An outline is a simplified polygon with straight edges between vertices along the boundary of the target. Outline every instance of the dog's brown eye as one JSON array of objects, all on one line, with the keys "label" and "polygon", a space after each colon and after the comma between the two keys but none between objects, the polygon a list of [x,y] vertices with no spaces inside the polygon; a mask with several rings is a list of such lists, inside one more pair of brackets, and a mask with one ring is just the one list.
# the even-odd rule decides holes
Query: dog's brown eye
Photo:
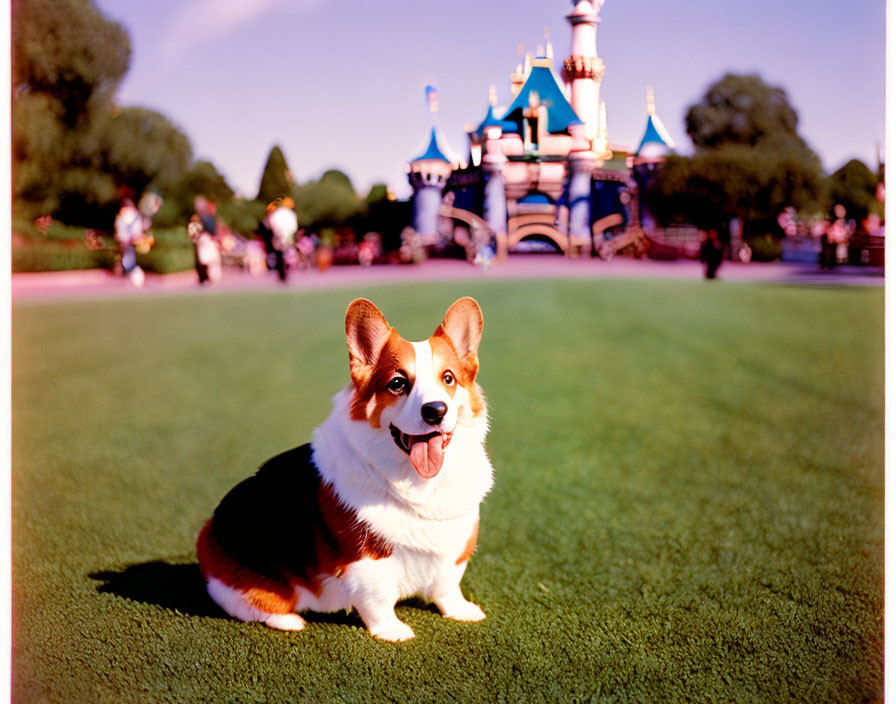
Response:
[{"label": "dog's brown eye", "polygon": [[455,383],[455,378],[451,371],[445,371],[443,375],[442,380],[445,385],[450,386]]},{"label": "dog's brown eye", "polygon": [[408,381],[403,377],[397,376],[392,378],[387,385],[389,391],[396,395],[402,395],[408,388]]}]

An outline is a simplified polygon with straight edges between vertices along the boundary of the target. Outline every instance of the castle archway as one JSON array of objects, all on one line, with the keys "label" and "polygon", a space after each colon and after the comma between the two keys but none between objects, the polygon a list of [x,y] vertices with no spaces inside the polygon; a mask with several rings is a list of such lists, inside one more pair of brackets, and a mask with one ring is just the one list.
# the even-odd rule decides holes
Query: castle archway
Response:
[{"label": "castle archway", "polygon": [[524,221],[533,216],[522,216],[511,220],[508,235],[508,249],[512,249],[524,239],[531,238],[550,242],[562,253],[566,253],[568,249],[568,237],[551,224],[534,220]]},{"label": "castle archway", "polygon": [[532,251],[537,252],[554,252],[560,254],[565,254],[558,244],[554,239],[541,234],[531,234],[523,237],[515,246],[517,252],[528,252]]}]

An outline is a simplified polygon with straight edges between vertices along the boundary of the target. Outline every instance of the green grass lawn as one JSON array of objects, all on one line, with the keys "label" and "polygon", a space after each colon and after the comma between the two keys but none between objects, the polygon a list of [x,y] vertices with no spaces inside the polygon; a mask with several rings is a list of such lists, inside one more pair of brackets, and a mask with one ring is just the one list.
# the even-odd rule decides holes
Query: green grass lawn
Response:
[{"label": "green grass lawn", "polygon": [[[426,283],[314,293],[266,292],[16,304],[13,311],[13,685],[15,702],[633,702],[868,702],[882,699],[883,617],[883,289],[822,289],[696,281],[574,281]],[[303,633],[286,633],[228,619],[205,598],[193,548],[196,533],[225,492],[270,456],[307,441],[348,376],[342,314],[359,294],[372,298],[405,337],[418,340],[431,334],[448,305],[461,294],[477,297],[485,313],[481,379],[490,408],[489,452],[496,470],[496,486],[483,505],[479,547],[463,580],[464,591],[489,614],[481,624],[452,623],[417,601],[398,606],[418,638],[398,645],[373,641],[355,615],[320,616]]]}]

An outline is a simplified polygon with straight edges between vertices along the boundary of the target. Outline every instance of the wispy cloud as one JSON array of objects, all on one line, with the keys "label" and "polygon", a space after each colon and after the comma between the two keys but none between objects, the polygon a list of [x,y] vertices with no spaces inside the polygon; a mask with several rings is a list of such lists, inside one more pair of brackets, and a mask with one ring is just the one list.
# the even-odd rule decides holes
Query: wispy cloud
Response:
[{"label": "wispy cloud", "polygon": [[323,4],[323,0],[220,0],[189,0],[180,5],[172,17],[166,38],[161,47],[162,54],[169,60],[176,60],[198,45],[227,37],[233,33],[240,27],[264,15],[281,8],[287,8],[292,12],[312,9]]}]

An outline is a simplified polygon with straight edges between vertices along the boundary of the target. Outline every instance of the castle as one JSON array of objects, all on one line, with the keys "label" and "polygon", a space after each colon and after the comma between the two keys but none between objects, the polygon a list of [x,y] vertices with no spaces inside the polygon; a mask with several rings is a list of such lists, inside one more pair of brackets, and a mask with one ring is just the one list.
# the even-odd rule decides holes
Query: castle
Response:
[{"label": "castle", "polygon": [[651,223],[640,195],[674,144],[656,114],[650,88],[648,92],[647,126],[640,144],[633,152],[609,145],[605,103],[600,101],[600,88],[606,66],[597,53],[597,32],[603,0],[573,0],[574,8],[567,17],[572,29],[571,55],[564,60],[560,77],[553,70],[553,52],[549,42],[511,74],[512,101],[500,109],[492,87],[485,116],[477,127],[467,130],[470,148],[467,163],[459,163],[447,157],[433,126],[427,149],[408,164],[408,177],[413,190],[413,228],[424,244],[459,244],[470,255],[504,258],[508,252],[550,247],[571,256],[604,255],[610,242],[625,240],[621,237]]}]

